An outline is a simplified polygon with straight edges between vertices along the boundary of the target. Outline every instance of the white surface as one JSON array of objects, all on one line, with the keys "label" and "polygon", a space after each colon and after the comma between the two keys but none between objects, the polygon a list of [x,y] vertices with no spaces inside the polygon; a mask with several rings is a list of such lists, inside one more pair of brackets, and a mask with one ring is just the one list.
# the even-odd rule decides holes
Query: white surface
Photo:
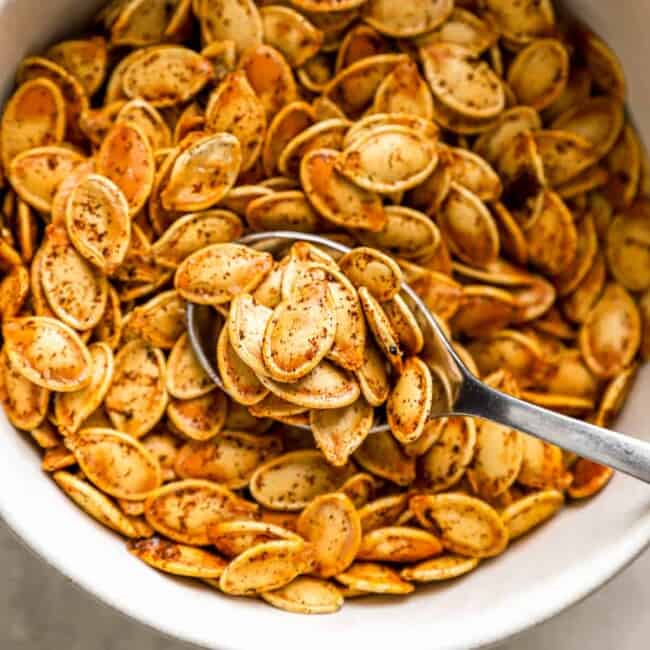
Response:
[{"label": "white surface", "polygon": [[[0,461],[0,510],[10,525],[55,567],[117,608],[168,633],[222,650],[291,649],[330,650],[333,643],[344,643],[345,647],[365,647],[371,637],[374,650],[389,650],[410,642],[423,650],[465,648],[496,642],[552,615],[591,592],[630,561],[650,541],[650,488],[619,475],[598,499],[567,509],[538,533],[515,544],[502,558],[483,564],[480,570],[453,584],[423,589],[410,599],[385,599],[348,605],[339,615],[327,617],[296,617],[253,602],[217,597],[211,590],[155,573],[126,553],[122,542],[84,516],[40,473],[35,452],[0,419],[4,436]],[[10,3],[0,1],[0,59],[7,84],[19,58],[55,35],[73,29],[73,22],[96,3],[76,0],[20,0]],[[650,24],[649,3],[585,1],[575,2],[621,54],[628,70],[633,101],[641,117],[650,105],[650,90],[643,61],[650,61],[646,25]],[[650,439],[647,397],[650,385],[650,368],[646,368],[620,423],[621,430]],[[648,141],[650,119],[640,123]]]}]

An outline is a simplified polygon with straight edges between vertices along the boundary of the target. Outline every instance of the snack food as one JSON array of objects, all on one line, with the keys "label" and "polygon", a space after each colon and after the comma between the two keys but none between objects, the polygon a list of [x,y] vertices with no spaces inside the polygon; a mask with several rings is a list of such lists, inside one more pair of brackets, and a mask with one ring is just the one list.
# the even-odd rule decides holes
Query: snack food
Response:
[{"label": "snack food", "polygon": [[[101,14],[95,36],[60,43],[22,63],[1,123],[3,201],[0,228],[1,403],[14,426],[29,432],[43,451],[43,467],[72,500],[98,520],[131,540],[129,551],[158,570],[208,581],[230,595],[258,595],[277,608],[306,613],[334,612],[349,597],[372,593],[408,594],[417,583],[460,577],[557,513],[566,499],[590,497],[610,480],[612,472],[517,431],[468,418],[431,419],[449,408],[449,386],[399,285],[407,281],[439,319],[468,365],[490,385],[548,407],[608,426],[623,406],[641,356],[648,357],[650,204],[642,144],[624,114],[625,83],[617,58],[601,40],[578,25],[563,28],[547,0],[523,8],[517,1],[454,4],[448,0],[319,2],[291,0],[289,7],[247,0],[117,0]],[[188,299],[215,315],[208,334],[226,392],[216,388],[195,359],[185,331],[184,306]],[[354,248],[343,257],[302,242],[270,253],[236,243],[243,233],[277,229],[321,233]],[[368,434],[383,409],[392,432]]]}]

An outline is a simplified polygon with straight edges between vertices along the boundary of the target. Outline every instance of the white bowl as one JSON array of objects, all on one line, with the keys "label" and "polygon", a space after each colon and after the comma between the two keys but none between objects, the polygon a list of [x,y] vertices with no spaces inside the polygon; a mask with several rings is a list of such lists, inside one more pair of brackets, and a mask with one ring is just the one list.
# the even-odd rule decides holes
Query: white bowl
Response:
[{"label": "white bowl", "polygon": [[[38,456],[28,439],[17,434],[0,414],[2,445],[0,455],[0,512],[8,524],[48,562],[102,600],[138,620],[175,637],[220,650],[256,650],[260,648],[290,650],[370,647],[374,650],[393,650],[397,647],[445,650],[478,647],[496,643],[551,617],[604,584],[650,543],[650,488],[618,474],[602,495],[584,504],[569,507],[541,530],[514,544],[504,556],[483,564],[479,570],[456,582],[419,590],[409,598],[388,598],[348,603],[338,615],[321,617],[294,616],[253,601],[230,599],[205,587],[156,573],[126,552],[123,541],[95,523],[72,504],[40,470]],[[650,81],[646,71],[650,50],[647,28],[650,23],[650,4],[643,2],[604,2],[600,0],[577,0],[568,4],[608,40],[623,59],[630,84],[630,102],[646,141],[650,143]],[[16,65],[25,54],[35,52],[54,39],[78,29],[101,1],[57,0],[0,0],[0,54],[3,96],[10,90]],[[650,389],[650,366],[643,371],[618,426],[624,432],[650,439],[650,420],[647,399]]]}]

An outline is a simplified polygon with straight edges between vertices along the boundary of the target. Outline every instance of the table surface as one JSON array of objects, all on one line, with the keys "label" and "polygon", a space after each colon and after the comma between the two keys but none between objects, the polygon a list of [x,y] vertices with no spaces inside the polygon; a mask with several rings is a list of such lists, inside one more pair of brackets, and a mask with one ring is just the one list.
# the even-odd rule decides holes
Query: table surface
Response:
[{"label": "table surface", "polygon": [[[196,647],[174,641],[124,617],[90,597],[23,547],[4,526],[0,523],[0,574],[3,578],[0,593],[0,649],[5,650],[152,650],[196,650]],[[647,639],[650,632],[650,622],[645,614],[650,610],[650,552],[647,552],[613,581],[590,598],[550,621],[503,646],[501,650],[547,650],[552,647],[561,650],[635,650],[647,647]]]}]

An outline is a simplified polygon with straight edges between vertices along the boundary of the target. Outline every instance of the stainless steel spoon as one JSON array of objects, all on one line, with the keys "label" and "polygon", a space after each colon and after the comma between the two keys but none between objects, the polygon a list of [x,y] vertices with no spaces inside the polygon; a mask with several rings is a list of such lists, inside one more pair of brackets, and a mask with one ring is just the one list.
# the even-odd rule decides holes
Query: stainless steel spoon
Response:
[{"label": "stainless steel spoon", "polygon": [[[401,291],[413,309],[427,337],[428,353],[434,356],[438,368],[442,369],[451,387],[448,409],[431,414],[432,419],[454,415],[471,416],[486,419],[529,434],[582,456],[630,475],[650,484],[650,443],[617,433],[543,408],[518,399],[489,387],[474,376],[462,362],[429,309],[407,284],[403,282]],[[216,338],[213,331],[205,331],[205,307],[189,303],[186,310],[189,337],[198,360],[215,384],[225,391],[216,364]],[[306,241],[343,253],[350,252],[350,248],[324,237],[288,231],[274,231],[253,234],[240,239],[239,243],[259,248],[272,249],[289,242]],[[389,430],[388,424],[377,424],[370,432],[375,433]],[[207,308],[208,313],[214,313],[211,308]]]}]

